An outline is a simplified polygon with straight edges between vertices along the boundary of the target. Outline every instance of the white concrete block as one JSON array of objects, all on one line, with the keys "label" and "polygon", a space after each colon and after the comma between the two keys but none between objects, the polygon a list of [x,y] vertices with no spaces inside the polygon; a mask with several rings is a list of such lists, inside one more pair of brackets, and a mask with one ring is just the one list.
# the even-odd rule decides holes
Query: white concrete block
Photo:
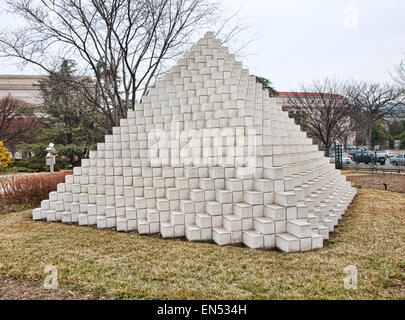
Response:
[{"label": "white concrete block", "polygon": [[258,218],[254,218],[254,229],[258,231],[263,235],[274,234],[275,230],[275,225],[274,221],[268,218],[262,217],[256,217]]},{"label": "white concrete block", "polygon": [[42,216],[41,218],[41,208],[37,208],[33,210],[32,214],[32,218],[35,220],[41,220]]},{"label": "white concrete block", "polygon": [[161,222],[160,227],[160,232],[162,237],[165,238],[174,238],[174,226],[168,222]]},{"label": "white concrete block", "polygon": [[264,239],[263,235],[256,231],[250,230],[243,232],[243,243],[250,248],[255,249],[263,248],[264,246]]},{"label": "white concrete block", "polygon": [[265,216],[272,219],[274,221],[281,221],[286,220],[286,208],[278,205],[272,204],[270,205],[265,205],[264,208]]},{"label": "white concrete block", "polygon": [[296,206],[297,202],[295,193],[293,192],[277,192],[275,195],[275,203],[282,206],[287,207],[289,207]]},{"label": "white concrete block", "polygon": [[322,235],[315,233],[311,233],[312,245],[311,243],[312,249],[316,249],[324,247],[323,246],[323,239],[324,239]]},{"label": "white concrete block", "polygon": [[218,216],[222,215],[222,204],[218,202],[214,201],[208,201],[210,202],[206,202],[205,207],[207,213],[212,216]]},{"label": "white concrete block", "polygon": [[232,203],[232,193],[231,191],[223,190],[216,190],[216,195],[215,193],[216,198],[216,202],[217,201],[223,204],[226,203]]},{"label": "white concrete block", "polygon": [[276,247],[285,252],[299,252],[300,248],[300,243],[299,239],[290,234],[286,233],[276,234]]},{"label": "white concrete block", "polygon": [[242,219],[239,217],[235,215],[229,215],[227,216],[223,216],[223,225],[226,230],[229,231],[234,232],[243,230],[242,229]]},{"label": "white concrete block", "polygon": [[184,213],[183,213],[179,211],[173,211],[175,212],[170,212],[169,215],[170,219],[170,223],[173,225],[183,225],[185,224],[185,220]]},{"label": "white concrete block", "polygon": [[244,194],[244,201],[249,204],[252,205],[262,205],[263,203],[263,193],[255,191],[245,191]]},{"label": "white concrete block", "polygon": [[201,241],[201,229],[197,227],[192,225],[189,225],[185,227],[185,233],[187,240],[192,241]]},{"label": "white concrete block", "polygon": [[252,205],[250,205],[246,203],[234,203],[233,206],[233,211],[235,215],[241,218],[248,218],[253,216],[253,214]]},{"label": "white concrete block", "polygon": [[228,231],[223,228],[213,228],[212,231],[212,238],[216,244],[221,245],[219,246],[227,245],[231,244],[231,232]]}]

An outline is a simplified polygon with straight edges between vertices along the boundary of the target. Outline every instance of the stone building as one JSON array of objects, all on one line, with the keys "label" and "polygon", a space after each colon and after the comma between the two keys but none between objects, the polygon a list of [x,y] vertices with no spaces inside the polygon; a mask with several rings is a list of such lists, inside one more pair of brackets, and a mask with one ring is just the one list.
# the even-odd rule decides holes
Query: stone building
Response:
[{"label": "stone building", "polygon": [[[45,78],[47,76],[29,75],[0,75],[0,99],[10,97],[17,100],[29,105],[36,105],[41,103],[41,99],[39,89],[36,85],[40,80]],[[5,144],[11,153],[14,159],[21,159],[22,154],[16,150],[16,145],[20,142],[16,139]],[[19,117],[14,120],[15,123],[20,123],[20,121],[24,121],[23,117]],[[41,114],[35,113],[36,117]],[[20,126],[22,124],[16,124],[16,126]]]},{"label": "stone building", "polygon": [[39,87],[34,86],[37,84],[39,80],[43,79],[47,76],[29,75],[0,75],[0,98],[11,96],[16,99],[21,100],[29,104],[35,105],[41,102],[39,91]]}]

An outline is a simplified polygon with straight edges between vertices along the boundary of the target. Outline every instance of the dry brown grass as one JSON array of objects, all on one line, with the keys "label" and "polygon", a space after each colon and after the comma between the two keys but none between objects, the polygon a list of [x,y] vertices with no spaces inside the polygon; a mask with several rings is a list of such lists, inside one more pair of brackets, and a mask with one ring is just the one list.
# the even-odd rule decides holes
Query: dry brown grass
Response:
[{"label": "dry brown grass", "polygon": [[[40,281],[46,276],[43,272],[45,266],[51,264],[58,267],[60,289],[72,290],[83,294],[118,299],[405,299],[404,290],[397,284],[405,281],[405,194],[361,189],[354,202],[334,233],[323,249],[305,253],[287,254],[275,251],[263,251],[237,247],[221,247],[214,245],[162,239],[91,228],[31,221],[29,211],[0,216],[0,275],[22,279]],[[344,269],[348,264],[357,266],[359,273],[358,290],[344,290]]]},{"label": "dry brown grass", "polygon": [[98,297],[84,296],[74,292],[67,290],[55,289],[45,289],[43,285],[40,281],[30,280],[31,281],[24,280],[26,281],[11,278],[7,277],[0,277],[0,300],[93,300],[98,299]]}]

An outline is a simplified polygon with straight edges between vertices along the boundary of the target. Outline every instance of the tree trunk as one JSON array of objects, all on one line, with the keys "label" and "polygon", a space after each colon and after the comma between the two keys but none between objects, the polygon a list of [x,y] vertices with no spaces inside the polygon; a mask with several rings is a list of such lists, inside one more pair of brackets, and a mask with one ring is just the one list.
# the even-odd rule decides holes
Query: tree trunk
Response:
[{"label": "tree trunk", "polygon": [[372,123],[368,125],[365,131],[365,137],[367,148],[370,149],[372,148],[372,133],[373,125]]},{"label": "tree trunk", "polygon": [[325,155],[327,157],[331,156],[330,155],[330,152],[329,151],[330,145],[326,145],[325,143],[325,150],[326,148]]}]

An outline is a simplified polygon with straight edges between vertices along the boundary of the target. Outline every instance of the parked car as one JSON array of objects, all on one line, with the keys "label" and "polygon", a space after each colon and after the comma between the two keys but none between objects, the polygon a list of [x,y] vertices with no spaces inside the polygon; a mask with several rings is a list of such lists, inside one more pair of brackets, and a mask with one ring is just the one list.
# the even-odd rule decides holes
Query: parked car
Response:
[{"label": "parked car", "polygon": [[364,163],[367,164],[371,162],[371,158],[370,153],[366,152],[349,152],[349,154],[353,156],[353,160],[356,164],[360,163]]},{"label": "parked car", "polygon": [[380,153],[385,154],[386,158],[390,158],[395,157],[395,153],[393,151],[387,150],[384,150],[380,151]]},{"label": "parked car", "polygon": [[[344,154],[342,156],[342,163],[345,164],[350,164],[352,161],[352,159]],[[335,163],[335,154],[330,154],[330,163]]]},{"label": "parked car", "polygon": [[372,159],[375,164],[380,163],[382,165],[384,165],[387,159],[385,154],[377,152],[369,151]]},{"label": "parked car", "polygon": [[375,162],[373,163],[379,163],[384,166],[386,160],[385,155],[380,154],[379,156],[377,153],[377,157],[375,157],[375,153],[371,151],[362,151],[360,152],[350,152],[349,154],[353,156],[353,160],[357,163],[363,163],[368,164],[373,161]]},{"label": "parked car", "polygon": [[396,166],[405,166],[405,154],[400,154],[392,158],[391,159],[392,164]]},{"label": "parked car", "polygon": [[347,153],[343,153],[343,156],[350,158],[352,160],[353,160],[353,156],[351,154]]}]

